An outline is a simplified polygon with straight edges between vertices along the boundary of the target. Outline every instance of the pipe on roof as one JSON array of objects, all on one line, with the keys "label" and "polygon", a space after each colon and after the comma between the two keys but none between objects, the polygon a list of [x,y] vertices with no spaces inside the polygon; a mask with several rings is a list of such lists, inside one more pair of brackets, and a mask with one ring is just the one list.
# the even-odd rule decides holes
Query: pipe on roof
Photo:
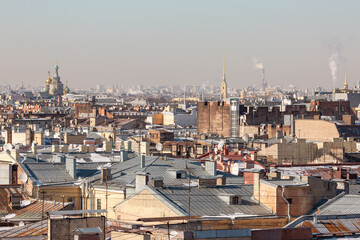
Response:
[{"label": "pipe on roof", "polygon": [[291,221],[290,208],[290,202],[285,198],[284,193],[286,186],[282,186],[282,197],[287,204],[288,208],[288,221],[290,222]]}]

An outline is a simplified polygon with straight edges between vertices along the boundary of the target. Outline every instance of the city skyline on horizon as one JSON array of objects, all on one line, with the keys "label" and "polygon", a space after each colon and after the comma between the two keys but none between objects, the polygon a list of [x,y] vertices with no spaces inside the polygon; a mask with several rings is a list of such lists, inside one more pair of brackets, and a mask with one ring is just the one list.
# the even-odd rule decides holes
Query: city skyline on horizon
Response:
[{"label": "city skyline on horizon", "polygon": [[2,23],[0,29],[4,34],[0,48],[2,53],[0,60],[0,82],[4,84],[19,85],[23,82],[29,85],[44,85],[48,70],[52,72],[57,58],[60,68],[59,73],[63,80],[68,82],[70,88],[81,88],[86,84],[87,88],[95,88],[97,84],[110,85],[175,85],[220,85],[222,76],[222,57],[226,54],[226,77],[229,88],[240,88],[244,86],[260,86],[262,79],[262,72],[256,68],[256,64],[263,64],[266,70],[265,78],[269,86],[287,86],[292,85],[305,89],[312,89],[317,86],[330,88],[343,86],[345,73],[347,71],[349,87],[353,87],[360,79],[360,70],[356,67],[359,35],[348,24],[360,20],[355,7],[360,4],[355,1],[348,1],[346,5],[335,1],[320,1],[310,4],[297,1],[290,2],[280,1],[269,3],[265,1],[248,2],[232,1],[223,2],[211,1],[186,2],[160,1],[147,2],[109,1],[102,3],[94,1],[65,1],[60,4],[44,1],[22,2],[22,8],[18,8],[19,2],[1,2],[0,18]]}]

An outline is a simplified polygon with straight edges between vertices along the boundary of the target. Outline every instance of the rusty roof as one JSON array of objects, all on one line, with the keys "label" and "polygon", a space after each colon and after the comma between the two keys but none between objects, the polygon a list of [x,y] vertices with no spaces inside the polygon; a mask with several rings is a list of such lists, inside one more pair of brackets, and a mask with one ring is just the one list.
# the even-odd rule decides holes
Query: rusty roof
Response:
[{"label": "rusty roof", "polygon": [[40,201],[35,201],[33,202],[29,205],[19,210],[13,210],[12,213],[7,216],[5,216],[6,220],[10,222],[23,221],[37,221],[42,219],[42,210],[44,206],[44,217],[47,212],[54,211],[58,211],[62,209],[71,207],[74,204],[69,202],[63,203],[52,201],[43,201],[45,202],[38,200]]},{"label": "rusty roof", "polygon": [[172,221],[183,220],[198,219],[202,219],[202,217],[198,216],[178,216],[174,217],[164,217],[146,218],[141,218],[137,219],[137,221],[148,222],[165,222]]},{"label": "rusty roof", "polygon": [[2,215],[6,214],[5,215],[12,211],[12,209],[9,204],[8,197],[8,196],[10,193],[14,193],[21,194],[21,191],[19,186],[17,185],[12,186],[7,185],[9,186],[1,186],[0,189],[0,214]]},{"label": "rusty roof", "polygon": [[30,236],[37,236],[46,235],[47,233],[47,220],[43,220],[35,223],[25,224],[27,225],[11,228],[13,229],[2,231],[0,233],[0,237],[1,239],[6,238],[26,237],[27,240]]},{"label": "rusty roof", "polygon": [[313,236],[319,237],[347,236],[356,235],[360,235],[360,214],[351,214],[349,215],[331,215],[309,216],[303,216],[297,219],[285,226],[285,228],[290,228],[297,227],[295,228],[304,227],[310,227],[312,232]]}]

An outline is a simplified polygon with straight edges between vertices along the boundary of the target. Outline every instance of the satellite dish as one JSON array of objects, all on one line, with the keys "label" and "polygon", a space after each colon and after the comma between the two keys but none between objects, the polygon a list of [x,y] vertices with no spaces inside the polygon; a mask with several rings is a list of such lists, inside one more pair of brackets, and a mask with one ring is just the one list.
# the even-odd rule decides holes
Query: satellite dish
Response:
[{"label": "satellite dish", "polygon": [[19,179],[22,183],[26,183],[26,182],[28,179],[27,175],[23,173],[21,175],[20,173]]},{"label": "satellite dish", "polygon": [[162,151],[163,149],[163,145],[161,143],[157,143],[156,146],[156,150],[158,151]]},{"label": "satellite dish", "polygon": [[221,140],[218,145],[218,149],[221,151],[223,149],[225,142],[224,140]]}]

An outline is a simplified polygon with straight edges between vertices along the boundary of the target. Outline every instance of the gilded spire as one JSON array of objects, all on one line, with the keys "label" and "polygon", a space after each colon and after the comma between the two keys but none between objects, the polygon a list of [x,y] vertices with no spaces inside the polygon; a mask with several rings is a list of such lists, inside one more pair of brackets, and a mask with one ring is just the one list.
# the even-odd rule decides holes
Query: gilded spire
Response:
[{"label": "gilded spire", "polygon": [[345,90],[348,89],[347,75],[347,72],[345,72],[345,77],[344,88]]},{"label": "gilded spire", "polygon": [[227,86],[225,74],[225,53],[224,55],[223,71],[223,74],[221,86],[221,100],[223,100],[227,98],[228,97],[227,94]]}]

